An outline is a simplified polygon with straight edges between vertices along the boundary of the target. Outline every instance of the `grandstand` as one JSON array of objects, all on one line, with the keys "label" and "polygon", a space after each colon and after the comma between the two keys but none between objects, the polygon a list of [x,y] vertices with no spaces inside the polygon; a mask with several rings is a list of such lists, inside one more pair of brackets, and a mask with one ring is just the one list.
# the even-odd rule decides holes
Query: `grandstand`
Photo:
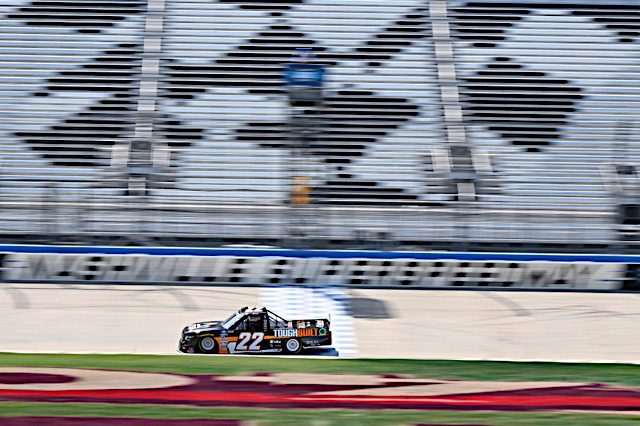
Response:
[{"label": "grandstand", "polygon": [[[638,127],[640,6],[633,0],[492,1],[476,0],[253,0],[0,0],[0,227],[5,240],[60,242],[114,241],[135,244],[170,243],[217,244],[235,242],[279,245],[401,247],[529,248],[607,250],[634,249],[640,217]],[[298,47],[313,47],[317,61],[327,65],[328,79],[315,142],[302,152],[292,149],[290,114],[281,71]],[[290,203],[293,178],[302,173],[311,180],[311,203],[300,207]]]}]

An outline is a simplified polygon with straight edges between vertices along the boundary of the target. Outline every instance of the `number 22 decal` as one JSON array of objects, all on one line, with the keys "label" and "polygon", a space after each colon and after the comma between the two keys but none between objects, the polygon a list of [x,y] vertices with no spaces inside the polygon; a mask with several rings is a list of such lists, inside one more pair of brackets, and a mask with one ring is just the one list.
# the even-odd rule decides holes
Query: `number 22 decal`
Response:
[{"label": "number 22 decal", "polygon": [[[239,335],[238,342],[235,349],[239,351],[260,351],[260,344],[263,340],[264,336],[264,332],[254,332],[253,334],[249,332],[244,332]],[[251,341],[251,343],[247,348],[247,346]]]}]

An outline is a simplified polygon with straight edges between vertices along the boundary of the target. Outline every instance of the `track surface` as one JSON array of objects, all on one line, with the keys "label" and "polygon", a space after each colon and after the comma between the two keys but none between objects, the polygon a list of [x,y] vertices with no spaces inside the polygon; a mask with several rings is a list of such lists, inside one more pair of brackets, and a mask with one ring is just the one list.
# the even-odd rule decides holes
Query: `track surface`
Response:
[{"label": "track surface", "polygon": [[640,362],[640,294],[588,293],[500,292],[476,291],[416,291],[392,290],[379,292],[370,290],[354,292],[354,295],[382,299],[389,305],[391,319],[356,319],[355,324],[358,340],[359,356],[428,358],[435,359],[477,359]]},{"label": "track surface", "polygon": [[[353,290],[348,292],[354,317],[356,355],[363,357],[399,357],[433,359],[490,359],[639,362],[640,358],[640,295],[623,294],[382,290]],[[230,287],[191,287],[13,284],[0,284],[0,351],[174,353],[179,332],[185,324],[196,321],[222,319],[241,306],[260,305],[266,289]]]}]

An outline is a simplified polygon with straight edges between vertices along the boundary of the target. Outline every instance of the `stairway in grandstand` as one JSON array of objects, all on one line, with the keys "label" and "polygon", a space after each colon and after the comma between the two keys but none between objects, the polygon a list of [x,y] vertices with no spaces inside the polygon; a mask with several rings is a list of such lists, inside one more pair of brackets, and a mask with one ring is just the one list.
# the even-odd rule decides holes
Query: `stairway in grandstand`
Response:
[{"label": "stairway in grandstand", "polygon": [[640,150],[628,142],[638,138],[640,6],[631,0],[563,2],[485,0],[448,0],[446,12],[468,152],[459,158],[451,153],[443,107],[443,89],[432,29],[434,6],[422,0],[291,0],[287,1],[165,0],[159,10],[153,0],[108,1],[104,0],[0,0],[0,183],[0,200],[35,205],[53,194],[68,201],[82,201],[100,196],[125,197],[122,187],[108,188],[115,181],[118,147],[131,141],[140,127],[141,88],[151,72],[144,64],[150,53],[150,16],[161,20],[161,37],[153,135],[164,146],[170,167],[157,176],[163,181],[150,192],[156,202],[209,206],[279,206],[287,201],[292,155],[287,145],[287,108],[281,73],[296,47],[312,47],[328,71],[327,95],[321,118],[322,131],[307,160],[313,164],[314,197],[324,205],[375,208],[406,207],[438,208],[456,205],[457,189],[450,172],[465,164],[472,173],[478,208],[507,210],[524,214],[532,210],[565,211],[567,224],[578,214],[597,214],[607,226],[614,210],[612,197],[603,181],[602,170],[614,163],[640,164]]}]

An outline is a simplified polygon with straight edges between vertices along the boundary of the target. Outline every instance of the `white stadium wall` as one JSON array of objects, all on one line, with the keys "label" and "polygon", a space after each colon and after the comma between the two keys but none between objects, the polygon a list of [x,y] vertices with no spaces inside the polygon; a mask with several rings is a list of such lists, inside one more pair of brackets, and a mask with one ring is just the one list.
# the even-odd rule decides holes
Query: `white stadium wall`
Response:
[{"label": "white stadium wall", "polygon": [[8,281],[55,282],[161,283],[219,285],[330,285],[369,288],[480,288],[574,290],[632,290],[635,278],[629,276],[630,265],[640,262],[640,258],[633,256],[547,255],[539,254],[471,253],[281,250],[267,249],[233,249],[131,248],[103,247],[4,246],[0,248],[3,253],[3,279]]}]

